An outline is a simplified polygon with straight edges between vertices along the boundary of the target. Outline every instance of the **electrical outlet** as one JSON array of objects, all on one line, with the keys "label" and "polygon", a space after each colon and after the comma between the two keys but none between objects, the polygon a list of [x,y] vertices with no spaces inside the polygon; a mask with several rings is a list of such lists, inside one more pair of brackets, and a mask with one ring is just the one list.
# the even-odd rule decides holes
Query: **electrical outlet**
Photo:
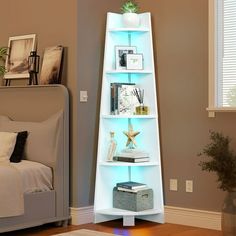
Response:
[{"label": "electrical outlet", "polygon": [[173,191],[177,191],[178,189],[178,183],[177,179],[170,179],[170,190]]},{"label": "electrical outlet", "polygon": [[192,193],[193,191],[193,180],[186,180],[186,192]]}]

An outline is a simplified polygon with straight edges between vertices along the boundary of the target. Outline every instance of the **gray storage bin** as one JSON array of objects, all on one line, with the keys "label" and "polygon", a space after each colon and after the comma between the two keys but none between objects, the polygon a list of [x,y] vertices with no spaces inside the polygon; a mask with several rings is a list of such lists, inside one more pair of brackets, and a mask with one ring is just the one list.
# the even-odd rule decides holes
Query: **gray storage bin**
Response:
[{"label": "gray storage bin", "polygon": [[140,190],[135,193],[131,192],[117,190],[117,189],[115,186],[113,189],[113,207],[116,208],[128,210],[133,211],[141,211],[151,209],[153,208],[153,191],[152,189],[148,189]]}]

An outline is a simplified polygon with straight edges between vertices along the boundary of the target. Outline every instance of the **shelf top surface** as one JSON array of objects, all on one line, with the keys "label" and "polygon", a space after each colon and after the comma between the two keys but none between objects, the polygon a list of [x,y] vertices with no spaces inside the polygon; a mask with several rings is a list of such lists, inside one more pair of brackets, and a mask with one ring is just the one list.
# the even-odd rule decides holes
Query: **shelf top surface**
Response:
[{"label": "shelf top surface", "polygon": [[161,210],[159,209],[153,209],[141,211],[137,212],[120,209],[114,208],[108,208],[110,209],[98,210],[94,212],[97,213],[109,215],[131,215],[129,216],[135,215],[133,216],[140,215],[151,215],[161,213]]},{"label": "shelf top surface", "polygon": [[104,162],[99,162],[100,165],[105,166],[157,166],[160,164],[156,161],[140,162],[136,163],[126,162],[122,162],[116,161],[110,162],[102,161]]},{"label": "shelf top surface", "polygon": [[154,72],[151,70],[107,70],[106,73],[109,74],[123,74],[127,73],[142,74],[150,74]]},{"label": "shelf top surface", "polygon": [[154,115],[102,115],[101,118],[110,119],[125,119],[129,118],[138,119],[153,119],[158,118]]},{"label": "shelf top surface", "polygon": [[118,28],[109,28],[108,31],[111,32],[141,32],[139,33],[144,32],[149,32],[149,28],[145,27],[133,28],[129,28],[122,27]]}]

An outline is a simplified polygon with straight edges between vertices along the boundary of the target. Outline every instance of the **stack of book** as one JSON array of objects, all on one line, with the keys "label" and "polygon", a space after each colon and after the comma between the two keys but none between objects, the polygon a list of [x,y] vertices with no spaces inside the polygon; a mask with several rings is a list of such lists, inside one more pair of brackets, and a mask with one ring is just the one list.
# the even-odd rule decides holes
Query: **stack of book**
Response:
[{"label": "stack of book", "polygon": [[135,107],[139,105],[138,101],[133,92],[135,85],[134,83],[111,83],[110,85],[111,89],[110,104],[110,111],[111,115],[133,115],[135,112]]},{"label": "stack of book", "polygon": [[136,193],[137,192],[141,190],[147,189],[148,188],[146,184],[130,181],[126,182],[121,182],[116,184],[117,190],[121,191],[132,192]]},{"label": "stack of book", "polygon": [[148,153],[140,151],[138,152],[121,152],[116,154],[113,158],[114,161],[129,162],[135,163],[144,162],[148,162],[150,160],[149,157]]}]

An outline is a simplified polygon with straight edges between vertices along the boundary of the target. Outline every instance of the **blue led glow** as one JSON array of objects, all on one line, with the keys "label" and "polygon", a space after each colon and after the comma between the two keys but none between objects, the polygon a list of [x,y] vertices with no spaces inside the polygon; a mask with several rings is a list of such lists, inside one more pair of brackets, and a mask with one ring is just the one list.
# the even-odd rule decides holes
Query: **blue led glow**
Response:
[{"label": "blue led glow", "polygon": [[113,233],[117,235],[129,236],[130,235],[128,230],[124,229],[117,229],[115,228]]}]

